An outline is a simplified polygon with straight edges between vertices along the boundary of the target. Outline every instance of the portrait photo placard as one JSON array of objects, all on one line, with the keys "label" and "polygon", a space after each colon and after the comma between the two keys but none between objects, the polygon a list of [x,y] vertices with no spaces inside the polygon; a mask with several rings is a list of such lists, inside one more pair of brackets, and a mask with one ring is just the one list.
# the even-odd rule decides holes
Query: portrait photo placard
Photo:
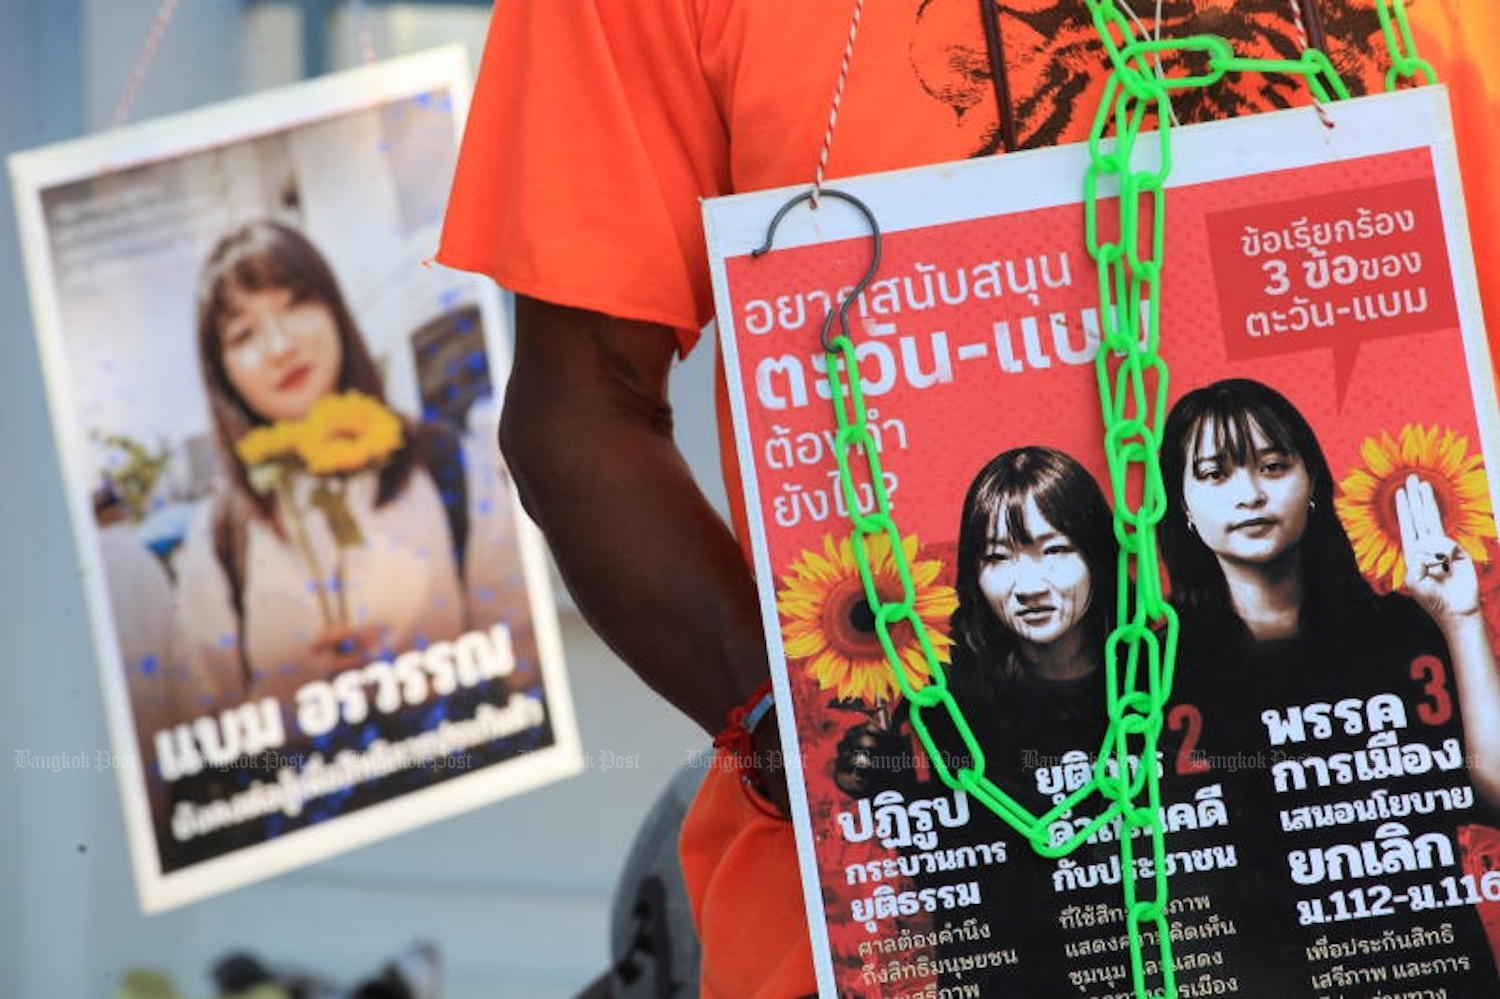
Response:
[{"label": "portrait photo placard", "polygon": [[469,94],[464,53],[456,47],[414,55],[12,156],[9,161],[35,324],[89,613],[141,906],[150,913],[185,904],[580,772],[582,761],[541,541],[520,507],[494,438],[509,363],[507,307],[489,281],[425,264],[436,246]]}]

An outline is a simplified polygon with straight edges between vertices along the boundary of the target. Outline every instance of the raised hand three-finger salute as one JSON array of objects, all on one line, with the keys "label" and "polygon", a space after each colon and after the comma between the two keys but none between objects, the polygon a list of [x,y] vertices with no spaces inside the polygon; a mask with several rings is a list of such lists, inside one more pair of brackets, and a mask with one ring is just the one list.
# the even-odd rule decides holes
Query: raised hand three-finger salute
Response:
[{"label": "raised hand three-finger salute", "polygon": [[1396,492],[1395,503],[1405,565],[1405,588],[1441,627],[1450,619],[1480,615],[1479,585],[1475,565],[1463,548],[1445,532],[1432,486],[1412,473]]},{"label": "raised hand three-finger salute", "polygon": [[1405,588],[1441,630],[1449,649],[1465,733],[1465,752],[1471,767],[1469,775],[1474,788],[1492,803],[1500,807],[1500,676],[1480,606],[1478,576],[1473,560],[1444,530],[1433,487],[1412,473],[1396,493],[1395,502],[1405,564]]}]

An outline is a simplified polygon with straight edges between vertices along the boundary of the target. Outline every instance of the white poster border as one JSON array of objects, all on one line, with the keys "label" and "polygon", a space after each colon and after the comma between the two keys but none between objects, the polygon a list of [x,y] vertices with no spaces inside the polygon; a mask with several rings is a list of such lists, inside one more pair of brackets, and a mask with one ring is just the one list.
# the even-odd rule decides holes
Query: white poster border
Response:
[{"label": "white poster border", "polygon": [[[161,869],[132,714],[100,551],[93,530],[82,430],[77,421],[41,193],[61,185],[273,134],[444,88],[451,96],[455,147],[462,137],[471,88],[465,48],[452,45],[385,61],[126,127],[11,155],[8,160],[33,319],[102,689],[110,741],[121,764],[116,768],[139,903],[147,915],[198,901],[583,772],[584,756],[569,688],[544,543],[511,489],[510,503],[519,534],[528,606],[534,629],[553,745],[508,761],[164,875]],[[495,385],[502,386],[510,370],[510,309],[493,282],[481,277],[457,274],[454,279],[471,281],[484,326],[486,351]]]}]

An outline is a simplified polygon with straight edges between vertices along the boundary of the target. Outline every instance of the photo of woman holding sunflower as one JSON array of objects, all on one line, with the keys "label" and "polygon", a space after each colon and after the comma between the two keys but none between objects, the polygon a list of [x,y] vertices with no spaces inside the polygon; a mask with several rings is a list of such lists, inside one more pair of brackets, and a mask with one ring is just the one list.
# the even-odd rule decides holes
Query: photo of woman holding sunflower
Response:
[{"label": "photo of woman holding sunflower", "polygon": [[271,695],[290,705],[301,684],[453,634],[488,620],[483,599],[507,583],[494,554],[515,544],[503,479],[494,462],[469,461],[457,431],[435,420],[415,422],[385,408],[381,376],[326,261],[306,237],[283,223],[259,220],[221,238],[202,268],[197,306],[197,349],[224,469],[224,487],[191,528],[180,555],[175,658],[190,671],[194,700],[224,706]]},{"label": "photo of woman holding sunflower", "polygon": [[[476,715],[479,707],[543,696],[530,617],[513,614],[526,600],[514,506],[500,460],[439,419],[412,420],[388,408],[382,375],[327,261],[301,231],[280,221],[260,220],[239,226],[217,241],[202,267],[196,303],[196,345],[220,467],[219,483],[196,513],[173,560],[176,577],[172,647],[162,680],[170,691],[174,727],[227,713],[279,711],[285,739],[275,750],[294,769],[315,753],[329,760],[379,741],[391,744]],[[255,761],[253,748],[244,759],[152,785],[165,864],[176,866],[254,843],[436,783],[449,774],[445,767],[412,767],[325,798],[294,817],[279,813],[196,838],[166,833],[180,801],[203,802],[235,795],[278,768]],[[447,684],[441,668],[402,673],[401,691],[384,705],[364,667],[490,633],[497,620],[506,622],[509,661],[494,674]],[[475,769],[551,742],[550,725],[545,720],[523,737],[493,742],[466,752],[464,769]],[[310,702],[325,704],[319,730],[309,731],[304,712]],[[160,732],[153,750],[182,754],[181,728],[163,745]],[[350,709],[334,701],[351,696],[367,707]],[[321,683],[321,700],[306,694]]]},{"label": "photo of woman holding sunflower", "polygon": [[425,265],[438,241],[465,104],[467,63],[458,49],[443,49],[316,80],[56,150],[37,179],[33,232],[52,410],[89,605],[98,669],[142,907],[150,913],[181,905],[536,788],[583,770],[544,548],[526,520],[495,439],[509,363],[507,298],[491,280]]},{"label": "photo of woman holding sunflower", "polygon": [[[361,667],[486,631],[504,609],[524,601],[515,521],[504,471],[441,419],[411,420],[387,408],[382,377],[329,265],[308,238],[286,223],[258,219],[221,237],[202,266],[196,305],[196,346],[220,459],[220,487],[200,506],[174,560],[177,582],[168,675],[176,724],[273,700],[287,738],[277,750],[293,767],[315,750],[328,759],[382,740],[395,743],[449,720],[469,720],[483,703],[505,705],[512,693],[541,696],[540,678],[532,665],[444,689],[440,670],[421,680],[418,703],[348,710],[331,705],[327,732],[308,732],[302,716],[309,683],[367,677]],[[419,765],[332,795],[295,817],[278,814],[199,837],[162,834],[163,859],[175,865],[250,844],[443,780],[446,769]],[[187,774],[155,792],[158,822],[170,821],[178,801],[208,801],[237,793],[274,768],[252,761]],[[468,751],[464,768],[477,768],[550,741],[545,722],[518,742],[510,738]],[[513,618],[514,655],[531,659],[531,621]]]},{"label": "photo of woman holding sunflower", "polygon": [[[1366,749],[1371,730],[1342,723],[1290,743],[1270,737],[1270,725],[1294,706],[1355,703],[1390,692],[1405,703],[1400,743],[1462,746],[1463,766],[1456,774],[1414,771],[1391,783],[1391,792],[1471,783],[1474,807],[1402,819],[1412,836],[1432,829],[1461,842],[1464,823],[1494,824],[1500,793],[1500,676],[1481,609],[1475,557],[1444,528],[1466,518],[1453,497],[1440,506],[1432,483],[1415,473],[1389,475],[1388,516],[1399,524],[1404,592],[1376,594],[1338,513],[1349,508],[1348,491],[1336,499],[1334,478],[1312,427],[1287,397],[1259,381],[1226,379],[1189,392],[1175,403],[1165,423],[1161,456],[1168,501],[1159,537],[1182,630],[1173,702],[1193,705],[1203,720],[1197,751],[1205,757],[1260,751],[1271,759]],[[1297,968],[1308,940],[1296,906],[1309,892],[1289,879],[1304,852],[1369,837],[1362,828],[1319,828],[1291,834],[1278,819],[1282,809],[1349,790],[1298,785],[1262,765],[1223,775],[1243,876],[1228,883],[1237,907],[1266,927],[1267,963]],[[1472,905],[1445,915],[1461,932],[1461,949],[1486,960],[1489,949]],[[1456,979],[1448,994],[1470,996]],[[1364,530],[1360,541],[1367,554],[1373,537]]]}]

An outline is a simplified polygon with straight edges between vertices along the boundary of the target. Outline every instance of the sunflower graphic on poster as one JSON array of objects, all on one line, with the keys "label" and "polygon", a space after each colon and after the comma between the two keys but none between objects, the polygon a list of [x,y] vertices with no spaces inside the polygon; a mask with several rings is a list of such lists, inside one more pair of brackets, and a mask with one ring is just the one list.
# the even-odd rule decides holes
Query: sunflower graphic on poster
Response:
[{"label": "sunflower graphic on poster", "polygon": [[[899,684],[878,635],[875,619],[861,580],[851,538],[824,537],[821,550],[805,551],[793,562],[779,589],[777,605],[784,622],[784,643],[788,658],[801,664],[817,682],[820,690],[831,691],[839,702],[852,702],[879,715],[882,724],[888,721],[888,708],[899,698]],[[924,625],[939,663],[948,664],[952,642],[946,634],[947,622],[957,605],[956,591],[938,581],[944,565],[937,559],[919,559],[920,543],[916,536],[905,536],[900,543],[911,570],[915,599],[912,608]],[[890,540],[882,535],[871,538],[867,551],[872,578],[882,603],[900,602],[904,591]],[[899,622],[891,630],[891,637],[913,686],[920,688],[932,677],[921,646],[909,623]]]},{"label": "sunflower graphic on poster", "polygon": [[1360,570],[1375,584],[1388,589],[1399,589],[1407,572],[1394,496],[1412,474],[1432,487],[1442,519],[1455,542],[1477,563],[1489,561],[1485,542],[1497,537],[1482,455],[1470,445],[1468,437],[1448,428],[1408,423],[1393,437],[1388,431],[1366,439],[1359,449],[1363,462],[1338,483],[1336,509],[1354,547]]}]

